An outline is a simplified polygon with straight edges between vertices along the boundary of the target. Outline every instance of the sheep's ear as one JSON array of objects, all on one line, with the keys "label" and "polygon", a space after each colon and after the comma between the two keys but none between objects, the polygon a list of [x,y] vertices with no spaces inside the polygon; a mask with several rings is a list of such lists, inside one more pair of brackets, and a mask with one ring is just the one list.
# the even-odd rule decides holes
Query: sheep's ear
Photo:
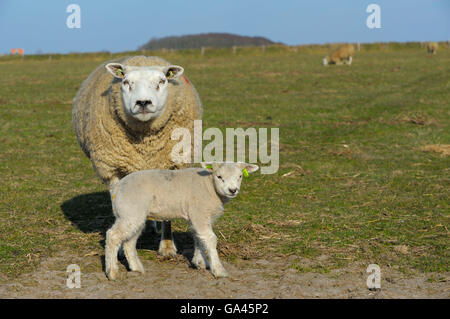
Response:
[{"label": "sheep's ear", "polygon": [[171,79],[176,78],[180,76],[184,73],[184,68],[180,67],[182,66],[173,65],[169,65],[171,66],[164,67],[162,71],[165,75],[167,79]]},{"label": "sheep's ear", "polygon": [[122,64],[116,63],[108,63],[105,67],[109,73],[110,73],[115,77],[121,79],[125,76],[125,68]]},{"label": "sheep's ear", "polygon": [[[259,166],[254,164],[242,163],[241,164],[241,168],[244,172],[244,169],[247,173],[252,173],[258,170],[259,168]],[[245,175],[245,172],[244,173]]]}]

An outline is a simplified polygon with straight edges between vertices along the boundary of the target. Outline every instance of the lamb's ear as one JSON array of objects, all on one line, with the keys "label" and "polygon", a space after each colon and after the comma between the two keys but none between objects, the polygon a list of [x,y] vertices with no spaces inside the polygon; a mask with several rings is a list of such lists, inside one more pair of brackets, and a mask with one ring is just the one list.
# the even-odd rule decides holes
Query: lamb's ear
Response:
[{"label": "lamb's ear", "polygon": [[208,171],[212,173],[218,169],[219,168],[219,164],[214,162],[201,162],[201,166],[207,170]]},{"label": "lamb's ear", "polygon": [[165,75],[167,79],[171,79],[176,78],[180,76],[184,73],[184,68],[180,67],[182,66],[173,65],[169,65],[171,66],[164,67],[162,71]]},{"label": "lamb's ear", "polygon": [[121,79],[125,76],[125,68],[122,64],[118,63],[108,63],[105,67],[109,73],[110,72],[114,77]]},{"label": "lamb's ear", "polygon": [[245,169],[247,173],[252,173],[258,170],[259,168],[259,166],[254,164],[242,163],[241,164],[241,169],[243,170]]}]

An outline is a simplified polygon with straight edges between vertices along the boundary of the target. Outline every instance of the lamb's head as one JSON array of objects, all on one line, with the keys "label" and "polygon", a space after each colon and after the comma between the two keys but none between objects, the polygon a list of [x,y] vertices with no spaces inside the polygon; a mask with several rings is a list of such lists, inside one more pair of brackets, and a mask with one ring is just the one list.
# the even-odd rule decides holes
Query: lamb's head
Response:
[{"label": "lamb's head", "polygon": [[209,163],[202,162],[201,165],[213,175],[213,180],[215,189],[218,194],[226,198],[233,198],[237,196],[239,192],[242,180],[242,176],[248,173],[252,173],[258,170],[259,167],[257,165],[244,163],[241,162]]},{"label": "lamb's head", "polygon": [[182,67],[174,65],[166,66],[139,67],[133,66],[128,66],[117,63],[109,63],[104,67],[116,78],[121,79],[121,89],[123,101],[123,105],[126,113],[138,120],[144,122],[156,118],[161,114],[165,107],[168,95],[168,81],[178,77],[183,74],[184,70]]}]

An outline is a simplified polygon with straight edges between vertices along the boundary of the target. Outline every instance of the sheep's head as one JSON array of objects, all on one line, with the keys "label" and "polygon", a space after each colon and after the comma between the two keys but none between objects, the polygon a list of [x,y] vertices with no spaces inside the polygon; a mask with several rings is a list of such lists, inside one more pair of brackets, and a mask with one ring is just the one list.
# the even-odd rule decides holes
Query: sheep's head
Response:
[{"label": "sheep's head", "polygon": [[323,64],[324,66],[328,65],[328,61],[327,57],[324,57],[323,60]]},{"label": "sheep's head", "polygon": [[222,196],[228,198],[233,198],[237,196],[239,192],[242,180],[242,176],[247,173],[252,173],[258,170],[259,167],[257,165],[244,163],[241,162],[209,163],[202,162],[201,165],[213,175],[214,186],[217,193]]},{"label": "sheep's head", "polygon": [[116,78],[121,79],[121,88],[124,110],[132,117],[140,121],[145,122],[158,117],[164,109],[168,95],[168,83],[169,79],[173,79],[178,77],[183,74],[184,70],[182,67],[174,65],[166,66],[139,67],[133,66],[127,66],[117,63],[108,63],[105,68]]}]

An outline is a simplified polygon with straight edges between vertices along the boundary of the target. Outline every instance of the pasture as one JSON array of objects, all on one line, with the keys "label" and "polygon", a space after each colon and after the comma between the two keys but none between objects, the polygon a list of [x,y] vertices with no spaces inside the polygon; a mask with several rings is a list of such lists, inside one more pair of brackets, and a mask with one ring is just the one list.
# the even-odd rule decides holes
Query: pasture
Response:
[{"label": "pasture", "polygon": [[[425,273],[429,281],[444,280],[441,275],[449,272],[449,238],[450,50],[443,44],[435,56],[429,57],[419,46],[393,44],[388,47],[368,47],[356,52],[352,66],[322,66],[321,62],[329,47],[299,47],[297,52],[279,47],[237,49],[236,55],[225,49],[207,50],[203,57],[198,50],[176,52],[158,51],[145,54],[160,56],[185,68],[185,72],[200,94],[204,108],[203,128],[218,127],[225,133],[225,127],[278,127],[280,131],[280,169],[275,175],[254,174],[243,181],[242,193],[226,207],[225,213],[215,225],[221,258],[230,263],[246,260],[279,258],[291,261],[288,266],[300,273],[329,273],[333,270],[357,263],[362,265],[377,264],[383,269],[394,269],[409,276]],[[96,261],[82,271],[101,271],[105,232],[114,222],[109,196],[76,141],[71,122],[72,100],[82,82],[98,64],[111,58],[109,53],[46,56],[0,57],[2,79],[0,91],[0,282],[8,282],[34,271],[42,261],[63,252],[67,256],[94,256]],[[142,260],[156,260],[157,237],[148,226],[138,243],[138,250]],[[180,254],[192,248],[192,240],[183,220],[174,223],[175,240]],[[67,257],[67,262],[58,266],[63,272],[71,260]],[[297,261],[296,257],[309,259],[307,264]],[[127,52],[119,55],[134,55],[142,52]]]}]

